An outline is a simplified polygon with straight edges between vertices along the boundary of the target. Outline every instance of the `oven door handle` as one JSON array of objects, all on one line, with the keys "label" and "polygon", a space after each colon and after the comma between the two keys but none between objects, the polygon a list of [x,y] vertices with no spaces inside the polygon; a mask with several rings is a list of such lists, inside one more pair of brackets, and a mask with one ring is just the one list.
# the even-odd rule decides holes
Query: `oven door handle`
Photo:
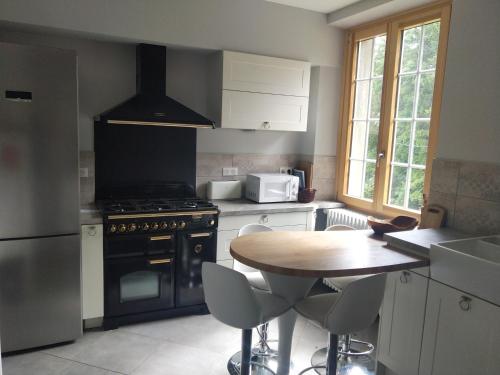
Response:
[{"label": "oven door handle", "polygon": [[212,233],[208,232],[203,232],[205,233],[193,233],[188,235],[189,238],[194,238],[211,237],[212,235]]},{"label": "oven door handle", "polygon": [[172,262],[172,258],[166,258],[164,259],[160,259],[148,260],[149,264],[152,265],[163,264],[167,264]]}]

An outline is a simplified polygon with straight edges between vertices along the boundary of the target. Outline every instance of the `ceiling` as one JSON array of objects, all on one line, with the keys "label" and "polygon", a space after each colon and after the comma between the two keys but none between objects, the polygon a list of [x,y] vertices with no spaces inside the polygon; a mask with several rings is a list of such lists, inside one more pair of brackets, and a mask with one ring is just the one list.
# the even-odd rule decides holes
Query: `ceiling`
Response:
[{"label": "ceiling", "polygon": [[305,9],[323,13],[329,13],[348,6],[361,0],[265,0],[272,2]]}]

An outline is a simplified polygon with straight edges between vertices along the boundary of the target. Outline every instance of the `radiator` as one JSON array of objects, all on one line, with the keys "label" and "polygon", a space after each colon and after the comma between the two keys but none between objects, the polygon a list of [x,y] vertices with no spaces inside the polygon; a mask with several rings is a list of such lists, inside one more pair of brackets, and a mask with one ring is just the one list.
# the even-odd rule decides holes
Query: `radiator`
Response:
[{"label": "radiator", "polygon": [[367,222],[367,216],[347,209],[341,208],[334,209],[325,209],[327,215],[326,226],[328,227],[332,225],[338,224],[347,225],[352,227],[356,229],[369,229]]}]

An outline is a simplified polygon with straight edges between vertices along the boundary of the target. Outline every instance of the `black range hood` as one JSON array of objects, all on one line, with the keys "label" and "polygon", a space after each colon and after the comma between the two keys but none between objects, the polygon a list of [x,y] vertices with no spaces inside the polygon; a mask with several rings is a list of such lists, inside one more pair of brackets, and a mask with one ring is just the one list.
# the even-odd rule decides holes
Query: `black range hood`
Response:
[{"label": "black range hood", "polygon": [[214,128],[214,122],[208,119],[166,95],[166,47],[146,44],[138,44],[137,49],[136,80],[137,94],[123,103],[101,114],[97,119],[101,123],[113,125],[142,125],[195,128]]}]

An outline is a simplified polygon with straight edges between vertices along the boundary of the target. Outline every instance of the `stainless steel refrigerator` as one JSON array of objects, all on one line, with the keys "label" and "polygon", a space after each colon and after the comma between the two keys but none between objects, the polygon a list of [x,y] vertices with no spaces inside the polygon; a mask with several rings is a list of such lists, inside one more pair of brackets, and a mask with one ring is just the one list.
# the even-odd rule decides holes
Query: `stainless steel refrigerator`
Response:
[{"label": "stainless steel refrigerator", "polygon": [[2,351],[7,352],[72,340],[80,336],[82,331],[80,281],[79,180],[77,69],[77,60],[75,52],[51,48],[0,43],[0,303],[0,334]]}]

